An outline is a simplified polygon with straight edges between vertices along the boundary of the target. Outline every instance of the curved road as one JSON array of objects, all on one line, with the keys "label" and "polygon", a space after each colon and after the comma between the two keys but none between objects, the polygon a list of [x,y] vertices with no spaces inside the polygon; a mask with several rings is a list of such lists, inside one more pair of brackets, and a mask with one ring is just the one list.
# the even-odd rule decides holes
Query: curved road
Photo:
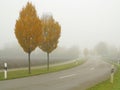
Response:
[{"label": "curved road", "polygon": [[94,85],[97,83],[106,79],[109,78],[111,65],[101,60],[97,59],[94,58],[94,59],[89,60],[85,63],[84,64],[74,68],[58,72],[52,73],[36,76],[29,77],[20,79],[8,80],[4,81],[0,81],[0,90],[85,90],[85,89]]}]

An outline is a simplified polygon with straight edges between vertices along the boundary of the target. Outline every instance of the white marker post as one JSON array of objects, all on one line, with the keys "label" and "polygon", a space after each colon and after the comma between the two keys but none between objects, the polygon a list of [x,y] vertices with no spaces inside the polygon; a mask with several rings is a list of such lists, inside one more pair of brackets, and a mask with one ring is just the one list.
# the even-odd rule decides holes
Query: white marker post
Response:
[{"label": "white marker post", "polygon": [[7,79],[7,63],[4,63],[4,78]]},{"label": "white marker post", "polygon": [[113,83],[114,79],[114,65],[112,65],[111,71],[111,75],[110,82]]}]

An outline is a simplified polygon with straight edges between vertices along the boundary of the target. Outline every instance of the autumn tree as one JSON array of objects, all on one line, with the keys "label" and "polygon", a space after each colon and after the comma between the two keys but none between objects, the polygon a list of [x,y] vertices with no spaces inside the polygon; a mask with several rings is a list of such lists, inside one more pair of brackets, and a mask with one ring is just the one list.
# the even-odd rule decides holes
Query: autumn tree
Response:
[{"label": "autumn tree", "polygon": [[35,49],[38,45],[39,41],[40,43],[42,39],[41,40],[42,36],[41,38],[42,32],[42,25],[40,20],[38,16],[37,15],[35,8],[32,4],[28,2],[26,6],[27,7],[23,7],[19,15],[19,17],[17,21],[16,20],[15,30],[15,34],[18,41],[20,45],[27,54],[28,52],[28,61],[29,65],[28,69],[29,71],[29,75],[31,72],[31,65],[30,56],[32,51],[35,50]]},{"label": "autumn tree", "polygon": [[61,27],[58,22],[55,21],[51,15],[43,15],[42,20],[41,18],[43,28],[42,26],[43,33],[42,36],[43,36],[43,40],[41,44],[39,46],[43,51],[47,53],[47,68],[49,71],[49,55],[53,50],[57,48],[58,40],[60,36],[61,28]]}]

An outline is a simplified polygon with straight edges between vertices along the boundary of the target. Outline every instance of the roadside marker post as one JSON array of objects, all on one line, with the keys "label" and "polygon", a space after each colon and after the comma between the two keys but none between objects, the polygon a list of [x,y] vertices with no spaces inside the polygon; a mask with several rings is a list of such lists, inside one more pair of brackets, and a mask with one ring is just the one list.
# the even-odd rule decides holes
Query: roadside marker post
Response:
[{"label": "roadside marker post", "polygon": [[4,78],[7,79],[7,63],[4,63]]},{"label": "roadside marker post", "polygon": [[110,82],[113,83],[114,79],[114,65],[112,65],[111,72]]}]

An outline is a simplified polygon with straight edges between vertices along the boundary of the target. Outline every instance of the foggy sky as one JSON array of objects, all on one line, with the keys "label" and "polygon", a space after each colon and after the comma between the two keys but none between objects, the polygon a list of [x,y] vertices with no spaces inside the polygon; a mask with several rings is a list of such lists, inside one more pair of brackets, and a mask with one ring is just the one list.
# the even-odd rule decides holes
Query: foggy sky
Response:
[{"label": "foggy sky", "polygon": [[18,43],[14,34],[14,30],[16,19],[18,19],[19,13],[21,11],[22,7],[26,5],[27,1],[28,1],[32,2],[34,6],[35,6],[39,16],[40,18],[42,15],[42,14],[47,12],[52,13],[53,17],[60,23],[62,28],[61,31],[62,32],[61,37],[59,42],[59,46],[71,47],[72,46],[78,46],[81,48],[86,48],[84,47],[90,48],[97,44],[98,42],[102,41],[118,46],[120,45],[120,39],[119,41],[120,35],[120,0],[0,0],[0,48],[4,48],[4,46],[14,43],[18,44]]}]

